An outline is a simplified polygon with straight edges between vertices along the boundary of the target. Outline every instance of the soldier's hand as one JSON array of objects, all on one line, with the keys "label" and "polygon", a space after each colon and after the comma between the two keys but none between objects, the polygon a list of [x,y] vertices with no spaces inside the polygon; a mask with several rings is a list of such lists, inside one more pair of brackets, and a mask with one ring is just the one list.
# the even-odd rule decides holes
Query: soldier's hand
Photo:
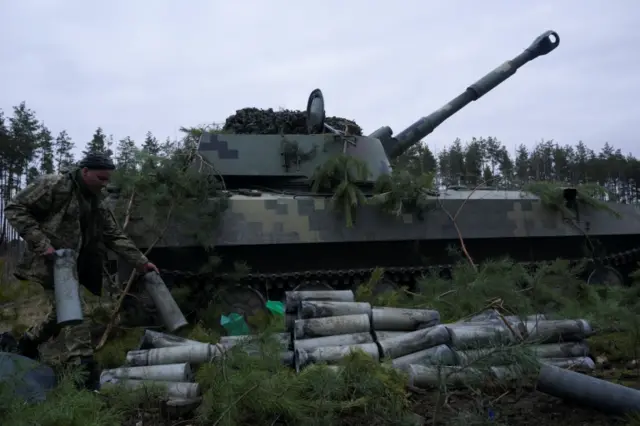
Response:
[{"label": "soldier's hand", "polygon": [[160,272],[156,265],[150,262],[148,262],[141,266],[141,271],[145,273],[153,271],[159,274]]},{"label": "soldier's hand", "polygon": [[55,249],[52,247],[48,247],[45,251],[43,255],[45,257],[49,259],[53,259],[55,254]]}]

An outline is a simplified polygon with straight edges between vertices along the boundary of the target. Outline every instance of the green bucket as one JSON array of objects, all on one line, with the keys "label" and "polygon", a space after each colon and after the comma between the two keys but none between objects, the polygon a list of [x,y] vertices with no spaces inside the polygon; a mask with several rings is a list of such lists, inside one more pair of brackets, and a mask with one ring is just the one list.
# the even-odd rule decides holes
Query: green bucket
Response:
[{"label": "green bucket", "polygon": [[276,301],[268,300],[265,305],[268,310],[272,315],[277,316],[284,316],[285,314],[285,307],[283,303],[279,301]]},{"label": "green bucket", "polygon": [[232,313],[228,316],[221,315],[220,324],[226,331],[229,336],[239,336],[246,335],[250,334],[250,329],[243,316],[236,313]]}]

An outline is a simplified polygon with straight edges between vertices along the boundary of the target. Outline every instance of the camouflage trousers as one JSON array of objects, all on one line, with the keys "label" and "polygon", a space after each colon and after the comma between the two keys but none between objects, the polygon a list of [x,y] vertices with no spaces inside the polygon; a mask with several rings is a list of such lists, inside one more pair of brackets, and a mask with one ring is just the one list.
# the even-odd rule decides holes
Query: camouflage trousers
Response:
[{"label": "camouflage trousers", "polygon": [[[93,353],[91,326],[89,319],[90,312],[87,304],[83,299],[82,304],[84,319],[82,323],[75,325],[60,328],[57,324],[55,297],[54,290],[45,290],[45,295],[47,299],[48,311],[44,319],[27,330],[26,335],[38,344],[42,344],[57,334],[55,343],[54,360],[49,360],[55,363],[68,364],[79,364],[81,359],[85,357],[91,357]],[[82,298],[82,290],[80,294]]]}]

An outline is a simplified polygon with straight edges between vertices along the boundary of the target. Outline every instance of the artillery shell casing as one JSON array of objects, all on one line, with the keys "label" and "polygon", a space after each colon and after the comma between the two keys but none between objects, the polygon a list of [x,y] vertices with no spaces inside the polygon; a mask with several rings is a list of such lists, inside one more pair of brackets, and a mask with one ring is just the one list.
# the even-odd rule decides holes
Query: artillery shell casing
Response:
[{"label": "artillery shell casing", "polygon": [[[503,317],[498,310],[492,309],[488,309],[461,322],[480,322],[497,320],[501,320]],[[546,320],[546,316],[542,314],[536,314],[532,315],[529,315],[525,317],[514,316],[504,316],[504,318],[510,321],[533,321],[531,322]]]},{"label": "artillery shell casing", "polygon": [[378,342],[381,349],[382,355],[386,358],[398,358],[416,352],[440,345],[449,343],[451,338],[447,327],[442,325],[438,325],[433,327],[412,332],[393,338]]},{"label": "artillery shell casing", "polygon": [[489,363],[490,364],[500,366],[512,364],[514,361],[514,354],[500,347],[487,347],[485,348],[462,350],[456,350],[455,352],[457,356],[458,365],[465,366],[473,364],[479,361],[485,364]]},{"label": "artillery shell casing", "polygon": [[286,352],[281,352],[280,357],[282,364],[290,367],[294,367],[295,361],[295,356],[294,351],[284,351]]},{"label": "artillery shell casing", "polygon": [[355,315],[351,315],[332,317],[304,319],[295,320],[294,333],[294,340],[317,337],[322,337],[341,334],[349,334],[365,332],[370,332],[371,328],[370,316],[366,314],[359,314]]},{"label": "artillery shell casing", "polygon": [[360,344],[345,346],[340,346],[320,347],[307,351],[300,349],[295,350],[295,361],[297,370],[309,364],[323,362],[330,363],[334,363],[339,361],[346,357],[355,350],[360,350],[376,360],[379,360],[379,349],[377,343],[363,343],[365,344]]},{"label": "artillery shell casing", "polygon": [[528,336],[527,341],[534,342],[541,344],[546,343],[554,343],[562,341],[580,341],[590,336],[593,332],[589,323],[583,319],[575,320],[550,320],[534,322],[526,322],[526,327]]},{"label": "artillery shell casing", "polygon": [[509,331],[509,333],[513,334],[517,341],[522,341],[526,339],[527,333],[525,324],[518,320],[510,320],[506,318],[502,321],[501,319],[488,321],[468,323],[455,323],[451,325],[466,327],[484,327],[487,329],[498,329],[500,333],[506,333],[505,329]]},{"label": "artillery shell casing", "polygon": [[589,348],[587,344],[581,341],[582,342],[572,342],[554,343],[538,345],[531,345],[526,347],[539,358],[565,358],[584,357],[589,355]]},{"label": "artillery shell casing", "polygon": [[456,353],[446,345],[444,344],[409,354],[392,360],[393,367],[400,369],[404,369],[413,364],[418,365],[457,365],[457,360]]},{"label": "artillery shell casing", "polygon": [[489,367],[490,375],[494,380],[499,381],[514,381],[519,379],[525,375],[526,373],[530,372],[530,368],[526,367],[516,364],[509,364],[503,365]]},{"label": "artillery shell casing", "polygon": [[[542,366],[549,365],[564,369],[572,369],[584,371],[590,371],[595,369],[595,363],[588,357],[574,357],[572,358],[553,358],[539,359],[539,361]],[[523,366],[515,364],[509,364],[511,365],[492,366],[490,369],[495,379],[503,381],[510,381],[517,380],[525,374],[538,373],[539,369],[532,366]]]},{"label": "artillery shell casing", "polygon": [[181,363],[202,364],[220,356],[226,350],[220,345],[193,345],[189,346],[179,346],[132,351],[128,352],[126,356],[126,361],[129,366],[159,365]]},{"label": "artillery shell casing", "polygon": [[158,273],[154,272],[148,272],[144,277],[145,287],[152,299],[165,326],[170,332],[174,332],[188,326],[188,323],[168,288]]},{"label": "artillery shell casing", "polygon": [[430,327],[439,324],[440,320],[440,316],[439,312],[434,310],[394,308],[382,307],[374,307],[372,310],[372,325],[374,330],[395,331],[413,331],[422,328]]},{"label": "artillery shell casing", "polygon": [[372,332],[376,339],[376,341],[381,341],[386,340],[407,334],[409,332],[401,331],[383,331],[375,330]]},{"label": "artillery shell casing", "polygon": [[164,407],[165,413],[169,417],[183,417],[194,411],[202,402],[203,397],[198,397],[194,398],[174,398],[166,400]]},{"label": "artillery shell casing", "polygon": [[540,369],[536,386],[537,390],[552,396],[618,416],[640,412],[640,391],[632,388],[617,384],[576,372],[545,364]]},{"label": "artillery shell casing", "polygon": [[285,330],[289,332],[292,332],[294,328],[295,322],[298,318],[298,314],[296,313],[286,313],[285,316]]},{"label": "artillery shell casing", "polygon": [[471,349],[482,348],[490,346],[501,346],[507,344],[512,344],[520,341],[519,336],[515,335],[511,330],[504,325],[500,324],[487,325],[465,324],[458,323],[454,324],[450,324],[446,326],[451,334],[451,346],[456,349]]},{"label": "artillery shell casing", "polygon": [[158,387],[164,390],[166,396],[171,399],[187,399],[196,398],[201,395],[201,390],[198,383],[182,382],[174,382],[150,380],[134,380],[111,378],[108,380],[101,384],[101,388],[121,385],[133,389],[145,387]]},{"label": "artillery shell casing", "polygon": [[300,302],[299,313],[299,318],[303,319],[350,315],[361,314],[365,314],[370,315],[372,309],[370,303],[356,302],[317,301],[315,300],[304,300]]},{"label": "artillery shell casing", "polygon": [[61,326],[66,326],[80,324],[84,320],[80,295],[80,289],[76,271],[77,267],[76,252],[70,249],[61,249],[55,251],[53,269],[54,294],[56,310],[57,324]]},{"label": "artillery shell casing", "polygon": [[355,302],[355,296],[352,290],[329,290],[327,291],[295,291],[285,292],[285,308],[286,312],[296,312],[301,301],[308,301],[312,300],[317,301]]},{"label": "artillery shell casing", "polygon": [[455,387],[473,386],[483,384],[491,375],[478,369],[472,368],[463,368],[455,366],[425,366],[416,364],[407,366],[406,370],[409,376],[409,385],[422,389],[435,388],[445,385]]},{"label": "artillery shell casing", "polygon": [[108,377],[120,379],[139,380],[155,380],[175,382],[188,382],[194,379],[190,365],[184,362],[179,364],[171,364],[147,366],[127,367],[122,367],[113,369],[103,370],[100,377],[101,382],[106,381]]},{"label": "artillery shell casing", "polygon": [[308,351],[315,348],[329,346],[344,346],[365,343],[370,343],[374,342],[372,333],[368,332],[361,332],[363,333],[346,334],[298,340],[294,341],[294,349],[300,349]]},{"label": "artillery shell casing", "polygon": [[593,360],[589,357],[584,356],[582,357],[553,358],[540,359],[540,361],[545,364],[553,365],[562,368],[566,369],[579,370],[594,370],[596,366]]},{"label": "artillery shell casing", "polygon": [[547,319],[546,315],[538,313],[538,314],[529,315],[524,317],[524,318],[517,316],[506,316],[505,318],[509,320],[516,321],[516,320],[524,322],[536,322],[543,321],[547,320]]},{"label": "artillery shell casing", "polygon": [[159,348],[179,346],[201,345],[207,345],[205,343],[180,337],[175,335],[159,332],[147,329],[145,331],[138,349],[144,349]]},{"label": "artillery shell casing", "polygon": [[488,309],[470,317],[466,319],[459,321],[460,323],[475,322],[489,322],[500,319],[500,314],[497,310],[493,309]]},{"label": "artillery shell casing", "polygon": [[[238,344],[253,344],[259,336],[251,335],[247,336],[225,336],[221,337],[219,343],[228,348],[232,347]],[[291,345],[291,333],[275,333],[270,336],[274,339],[284,348],[289,348]]]}]

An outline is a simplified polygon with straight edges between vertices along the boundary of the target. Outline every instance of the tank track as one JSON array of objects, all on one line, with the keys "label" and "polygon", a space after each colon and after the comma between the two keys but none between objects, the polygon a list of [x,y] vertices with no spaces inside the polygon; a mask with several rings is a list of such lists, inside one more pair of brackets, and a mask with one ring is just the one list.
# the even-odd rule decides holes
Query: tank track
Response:
[{"label": "tank track", "polygon": [[[328,288],[351,287],[367,281],[376,267],[368,268],[341,270],[313,270],[270,274],[254,273],[245,274],[238,278],[237,274],[212,272],[206,273],[198,273],[189,271],[160,269],[162,275],[170,277],[180,281],[195,281],[204,280],[218,282],[233,281],[240,285],[251,287],[253,291],[270,290],[278,290],[287,291],[294,290],[302,285],[308,284],[322,286]],[[454,265],[450,264],[407,267],[384,267],[384,278],[400,285],[411,283],[423,275],[436,274],[442,275],[450,273]],[[640,246],[632,249],[600,257],[591,258],[587,257],[572,259],[568,259],[571,265],[576,265],[581,262],[586,262],[591,265],[614,267],[624,266],[640,259]],[[537,262],[516,262],[526,267],[533,268],[549,263],[551,261],[541,261]]]}]

